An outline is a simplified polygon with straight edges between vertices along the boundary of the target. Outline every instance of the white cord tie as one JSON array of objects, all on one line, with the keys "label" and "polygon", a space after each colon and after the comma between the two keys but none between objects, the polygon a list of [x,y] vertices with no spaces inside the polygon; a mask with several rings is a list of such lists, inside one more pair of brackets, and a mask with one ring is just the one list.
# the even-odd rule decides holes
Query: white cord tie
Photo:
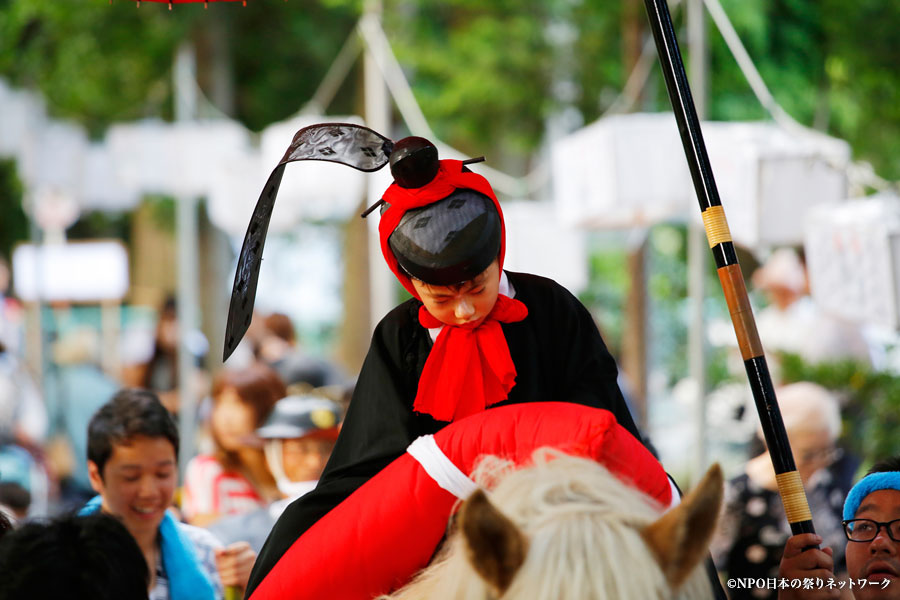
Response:
[{"label": "white cord tie", "polygon": [[407,448],[407,452],[422,466],[425,471],[439,486],[462,500],[466,499],[479,487],[444,454],[435,441],[433,435],[426,435],[418,438]]}]

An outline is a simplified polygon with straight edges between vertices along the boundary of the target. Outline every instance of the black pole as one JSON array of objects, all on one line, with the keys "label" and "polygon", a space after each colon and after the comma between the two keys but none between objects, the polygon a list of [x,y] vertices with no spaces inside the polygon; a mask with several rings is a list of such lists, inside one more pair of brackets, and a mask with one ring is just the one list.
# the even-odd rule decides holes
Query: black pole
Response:
[{"label": "black pole", "polygon": [[706,233],[729,309],[776,477],[784,508],[793,534],[814,533],[811,515],[800,477],[797,471],[761,343],[758,334],[745,284],[716,186],[670,14],[666,0],[644,0],[647,10],[663,73],[701,210]]}]

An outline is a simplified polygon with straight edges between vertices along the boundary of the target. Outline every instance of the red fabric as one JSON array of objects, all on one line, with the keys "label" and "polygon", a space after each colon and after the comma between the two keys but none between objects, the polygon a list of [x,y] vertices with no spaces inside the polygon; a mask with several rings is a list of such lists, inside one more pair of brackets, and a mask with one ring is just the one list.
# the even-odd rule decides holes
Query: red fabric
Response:
[{"label": "red fabric", "polygon": [[198,455],[191,459],[187,466],[184,481],[184,495],[183,510],[186,517],[190,519],[199,515],[215,513],[222,515],[235,515],[249,512],[267,506],[266,501],[262,498],[249,480],[241,473],[234,471],[226,471],[219,461],[211,455]]},{"label": "red fabric", "polygon": [[[315,524],[291,546],[251,595],[251,600],[291,598],[363,600],[397,589],[428,563],[446,531],[447,522],[458,499],[438,486],[409,454],[402,455]],[[569,403],[548,402],[511,405],[484,411],[449,425],[434,435],[437,445],[458,468],[469,475],[480,456],[491,453],[525,466],[536,448],[550,446],[571,454],[592,458],[667,507],[671,502],[671,488],[663,468],[643,445],[617,423],[609,411]]]},{"label": "red fabric", "polygon": [[[492,311],[478,327],[456,326],[443,326],[430,353],[419,380],[414,406],[414,411],[431,415],[437,420],[449,422],[474,414],[508,397],[509,392],[515,384],[516,371],[500,323],[521,321],[528,315],[527,307],[521,302],[500,294]],[[419,311],[419,321],[426,329],[443,325],[422,306]]]},{"label": "red fabric", "polygon": [[[444,326],[426,361],[414,404],[414,410],[446,422],[472,414],[505,399],[515,383],[516,372],[499,322],[518,322],[527,316],[527,308],[520,302],[501,296],[491,315],[476,328],[446,325],[431,316],[423,306],[420,310],[420,322],[427,328]],[[478,174],[463,171],[463,163],[457,160],[441,160],[437,176],[423,188],[404,188],[394,183],[384,193],[383,198],[390,206],[381,216],[379,231],[382,252],[389,267],[404,287],[415,297],[420,299],[409,277],[401,270],[387,240],[408,210],[422,207],[447,197],[456,189],[472,189],[490,198],[493,202],[501,221],[501,243],[497,261],[501,272],[505,253],[505,226],[500,205],[488,181]]]}]

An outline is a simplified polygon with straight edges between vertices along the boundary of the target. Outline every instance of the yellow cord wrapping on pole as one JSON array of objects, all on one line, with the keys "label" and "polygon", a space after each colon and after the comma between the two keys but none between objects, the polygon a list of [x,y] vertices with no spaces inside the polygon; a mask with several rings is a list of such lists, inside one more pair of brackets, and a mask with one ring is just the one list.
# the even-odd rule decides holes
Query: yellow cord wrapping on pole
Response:
[{"label": "yellow cord wrapping on pole", "polygon": [[806,496],[798,470],[776,474],[776,480],[783,502],[787,519],[789,523],[793,523],[811,520],[812,519]]},{"label": "yellow cord wrapping on pole", "polygon": [[226,586],[224,589],[224,600],[240,600],[243,596],[242,592],[240,588],[235,586]]},{"label": "yellow cord wrapping on pole", "polygon": [[720,205],[709,207],[701,213],[710,249],[721,243],[732,241],[723,207]]}]

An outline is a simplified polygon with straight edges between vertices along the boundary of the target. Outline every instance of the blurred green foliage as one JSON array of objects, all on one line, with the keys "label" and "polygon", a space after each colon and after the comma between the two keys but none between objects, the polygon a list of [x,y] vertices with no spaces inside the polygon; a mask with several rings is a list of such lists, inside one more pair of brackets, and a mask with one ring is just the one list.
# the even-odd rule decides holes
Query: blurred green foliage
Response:
[{"label": "blurred green foliage", "polygon": [[107,211],[93,210],[81,214],[78,220],[66,230],[66,236],[68,240],[89,240],[102,238],[115,239],[122,241],[125,245],[129,245],[131,238],[132,219],[133,215],[129,212],[116,213]]},{"label": "blurred green foliage", "polygon": [[155,227],[165,232],[174,236],[176,234],[177,208],[176,200],[173,196],[163,195],[150,195],[144,198],[144,203],[148,206],[150,218]]},{"label": "blurred green foliage", "polygon": [[622,80],[621,49],[621,2],[597,4],[554,0],[500,1],[490,3],[456,0],[437,3],[424,0],[389,3],[384,22],[398,57],[406,65],[419,102],[442,138],[474,156],[485,152],[498,163],[515,172],[524,172],[543,139],[546,121],[565,104],[575,105],[590,121],[598,115],[600,92],[605,88],[618,88]]},{"label": "blurred green foliage", "polygon": [[[129,1],[73,3],[51,0],[0,0],[0,73],[18,85],[41,90],[52,113],[80,120],[96,134],[112,122],[150,116],[172,117],[171,67],[177,45],[190,39],[197,49],[201,86],[211,98],[215,70],[223,63],[234,91],[230,111],[253,131],[295,113],[311,96],[362,13],[362,0],[297,0],[215,4],[205,11],[201,4],[178,5],[170,12],[165,4],[144,2],[138,9]],[[466,0],[383,0],[384,27],[431,125],[442,139],[473,155],[487,154],[493,164],[514,173],[525,173],[538,157],[548,120],[564,110],[576,111],[577,121],[592,122],[611,104],[626,80],[623,34],[629,2],[586,2],[575,0],[501,0],[489,3]],[[879,173],[892,180],[900,177],[900,47],[895,40],[900,24],[900,3],[883,0],[723,0],[723,5],[774,96],[795,119],[850,141],[857,156],[872,162]],[[710,117],[718,120],[766,118],[721,38],[710,23]],[[336,114],[362,111],[360,68],[356,66],[329,110]],[[657,68],[643,103],[643,110],[670,110]],[[675,11],[676,26],[683,27],[683,11]]]},{"label": "blurred green foliage", "polygon": [[[672,385],[688,375],[688,354],[685,349],[690,325],[690,304],[687,267],[687,225],[671,223],[655,226],[647,232],[646,255],[647,290],[649,301],[648,309],[649,361],[653,368],[666,374],[668,384]],[[627,256],[626,248],[631,244],[625,238],[628,234],[607,234],[599,233],[592,236],[589,251],[589,285],[579,296],[586,306],[590,307],[606,342],[615,356],[620,356],[625,324],[621,308],[626,302],[630,282],[625,267]],[[703,310],[706,318],[730,319],[713,260],[709,258],[706,262],[704,286],[707,294]],[[707,388],[712,389],[721,383],[732,378],[727,365],[727,350],[708,347],[705,354]]]},{"label": "blurred green foliage", "polygon": [[190,29],[192,19],[177,18],[167,11],[135,9],[133,5],[121,3],[110,5],[104,2],[58,2],[54,0],[6,0],[0,3],[0,72],[18,86],[38,89],[45,97],[51,114],[73,119],[85,124],[93,134],[99,134],[109,123],[152,115],[171,116],[170,88],[169,84],[173,49]]},{"label": "blurred green foliage", "polygon": [[596,248],[596,239],[595,244],[589,251],[588,261],[589,277],[588,287],[579,295],[579,299],[590,308],[605,341],[614,356],[620,356],[624,323],[621,312],[628,290],[628,277],[624,267],[626,255],[623,247],[612,249],[608,247]]},{"label": "blurred green foliage", "polygon": [[[207,12],[219,19],[218,25],[205,14],[196,22],[195,38],[202,39],[209,36],[208,29],[213,25],[220,27],[226,41],[235,85],[235,115],[252,130],[259,131],[269,124],[294,115],[313,95],[342,46],[353,31],[360,13],[358,2],[336,0],[306,1],[250,1],[245,8],[238,3],[228,5],[228,10],[217,10],[226,6],[211,6]],[[357,93],[361,70],[358,65],[329,107],[331,114],[362,114],[361,101]]]},{"label": "blurred green foliage", "polygon": [[[900,47],[895,41],[900,25],[900,3],[884,0],[865,0],[849,3],[838,0],[721,0],[724,7],[765,82],[779,104],[798,121],[849,141],[856,157],[871,162],[879,174],[891,180],[900,179],[900,57]],[[710,84],[711,118],[721,120],[744,120],[765,118],[764,114],[718,33],[710,31]]]},{"label": "blurred green foliage", "polygon": [[[82,122],[97,136],[111,123],[153,116],[172,119],[172,62],[181,41],[192,40],[197,50],[200,83],[207,95],[212,93],[213,54],[221,51],[235,88],[233,113],[253,130],[296,113],[315,90],[334,57],[353,28],[358,14],[355,7],[335,2],[263,2],[215,4],[205,11],[202,4],[177,5],[171,12],[166,5],[146,2],[137,9],[133,2],[60,2],[53,0],[0,0],[0,73],[19,86],[37,89],[45,96],[51,114]],[[353,94],[348,101],[336,106],[346,112],[352,109]]]},{"label": "blurred green foliage", "polygon": [[799,356],[792,354],[781,354],[781,372],[784,382],[809,381],[819,384],[840,394],[843,400],[844,441],[867,465],[900,453],[900,438],[897,434],[900,429],[900,375],[883,371],[877,371],[866,365],[853,361],[843,361],[808,364]]}]

